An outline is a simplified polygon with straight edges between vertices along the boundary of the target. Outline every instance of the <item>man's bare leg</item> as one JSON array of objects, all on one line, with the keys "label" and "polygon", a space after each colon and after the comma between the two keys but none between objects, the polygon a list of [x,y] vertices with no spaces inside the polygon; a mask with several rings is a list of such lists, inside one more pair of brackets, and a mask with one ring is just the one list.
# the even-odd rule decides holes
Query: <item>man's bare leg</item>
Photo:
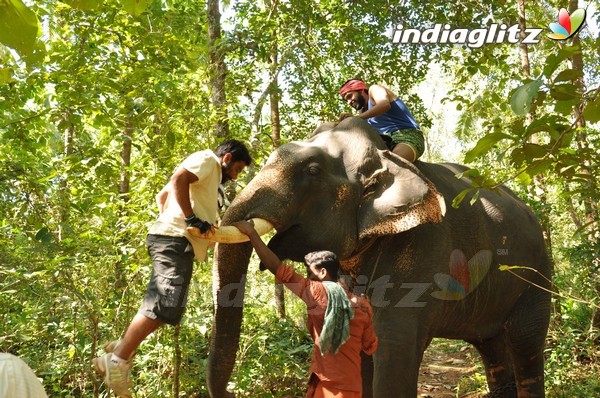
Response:
[{"label": "man's bare leg", "polygon": [[141,314],[137,314],[133,319],[129,327],[128,328],[124,337],[113,353],[124,360],[129,360],[137,348],[145,338],[159,328],[163,323],[157,320],[149,318]]},{"label": "man's bare leg", "polygon": [[416,154],[413,148],[409,145],[401,143],[397,143],[394,147],[392,152],[397,155],[412,163],[416,160]]}]

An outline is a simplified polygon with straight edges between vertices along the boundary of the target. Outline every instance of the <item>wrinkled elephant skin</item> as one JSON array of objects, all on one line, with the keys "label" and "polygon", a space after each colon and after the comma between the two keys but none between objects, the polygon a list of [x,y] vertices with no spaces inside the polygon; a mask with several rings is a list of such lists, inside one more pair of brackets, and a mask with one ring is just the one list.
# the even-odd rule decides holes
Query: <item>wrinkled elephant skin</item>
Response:
[{"label": "wrinkled elephant skin", "polygon": [[[299,261],[310,251],[325,249],[338,253],[346,271],[354,277],[354,292],[368,294],[374,308],[374,323],[380,342],[372,364],[366,363],[364,397],[416,397],[418,372],[424,351],[434,336],[469,341],[478,349],[485,367],[490,390],[502,396],[544,397],[543,348],[549,320],[550,294],[528,282],[549,288],[550,268],[540,227],[531,211],[505,187],[493,192],[483,190],[473,206],[466,199],[457,209],[450,206],[454,197],[471,186],[467,178],[456,178],[466,167],[452,164],[407,163],[389,152],[377,134],[362,119],[350,118],[337,125],[323,125],[308,141],[287,143],[273,153],[264,167],[234,201],[224,216],[223,225],[254,217],[262,218],[272,223],[278,232],[268,244],[281,258]],[[209,390],[213,398],[226,397],[226,387],[234,365],[241,325],[244,284],[252,246],[245,244],[218,244],[214,272],[215,315],[207,375]],[[521,266],[507,271],[499,270],[500,265]]]}]

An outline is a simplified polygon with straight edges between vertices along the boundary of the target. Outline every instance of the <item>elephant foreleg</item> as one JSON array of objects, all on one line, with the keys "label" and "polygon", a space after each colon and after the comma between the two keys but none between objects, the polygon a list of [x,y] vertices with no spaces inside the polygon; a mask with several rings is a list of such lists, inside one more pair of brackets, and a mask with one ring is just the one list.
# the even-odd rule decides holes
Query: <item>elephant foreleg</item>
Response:
[{"label": "elephant foreleg", "polygon": [[380,339],[378,349],[374,355],[374,373],[373,396],[376,398],[413,398],[417,396],[417,389],[419,365],[422,359],[423,353],[417,346],[414,341],[409,344],[395,340]]}]

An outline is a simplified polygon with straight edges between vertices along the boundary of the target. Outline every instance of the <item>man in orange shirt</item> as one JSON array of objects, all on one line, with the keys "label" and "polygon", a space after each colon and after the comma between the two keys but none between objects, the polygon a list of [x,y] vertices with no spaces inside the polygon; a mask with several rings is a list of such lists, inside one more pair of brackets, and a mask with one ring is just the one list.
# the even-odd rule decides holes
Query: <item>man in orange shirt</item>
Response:
[{"label": "man in orange shirt", "polygon": [[329,251],[311,252],[304,257],[307,268],[307,279],[295,272],[291,266],[284,265],[275,253],[270,250],[262,240],[250,222],[241,221],[234,224],[241,232],[249,236],[250,240],[263,264],[274,274],[276,278],[306,303],[308,315],[307,327],[315,343],[311,366],[307,398],[360,398],[362,394],[361,359],[360,355],[362,350],[369,356],[376,350],[378,343],[372,321],[372,309],[368,301],[349,292],[345,286],[338,281],[339,260],[335,254]]}]

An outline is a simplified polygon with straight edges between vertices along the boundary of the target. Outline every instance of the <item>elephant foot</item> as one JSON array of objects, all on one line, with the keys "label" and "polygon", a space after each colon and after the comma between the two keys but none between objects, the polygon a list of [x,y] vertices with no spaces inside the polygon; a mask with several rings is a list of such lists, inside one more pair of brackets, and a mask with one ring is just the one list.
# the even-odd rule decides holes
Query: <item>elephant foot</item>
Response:
[{"label": "elephant foot", "polygon": [[504,385],[500,387],[495,388],[488,394],[483,397],[485,398],[517,398],[517,391],[516,384],[513,382]]}]

